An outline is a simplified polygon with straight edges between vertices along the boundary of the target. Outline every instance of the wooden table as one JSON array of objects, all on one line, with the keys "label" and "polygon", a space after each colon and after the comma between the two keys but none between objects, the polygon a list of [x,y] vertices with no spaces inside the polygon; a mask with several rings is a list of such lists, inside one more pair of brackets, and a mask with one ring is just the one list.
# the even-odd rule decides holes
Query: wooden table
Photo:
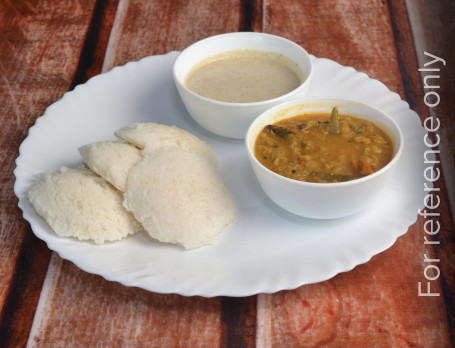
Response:
[{"label": "wooden table", "polygon": [[[383,0],[350,1],[346,0],[254,0],[195,0],[179,1],[157,0],[70,0],[66,1],[4,0],[0,2],[0,130],[0,201],[0,346],[17,347],[28,345],[32,347],[200,347],[452,347],[454,340],[455,304],[454,181],[454,5],[453,1]],[[304,286],[294,290],[241,298],[218,297],[208,298],[151,293],[137,288],[129,288],[82,271],[50,250],[34,236],[28,223],[23,219],[13,192],[15,162],[20,144],[37,118],[66,92],[95,75],[143,57],[182,49],[199,39],[216,34],[234,31],[260,31],[286,37],[300,44],[315,56],[328,58],[366,73],[397,93],[420,115],[422,122],[429,116],[439,119],[442,127],[431,137],[438,142],[441,176],[435,183],[441,202],[435,210],[440,229],[432,240],[440,244],[424,244],[426,218],[416,215],[417,221],[391,248],[352,270],[322,283]],[[444,59],[446,66],[439,62],[439,106],[431,107],[419,67],[430,60],[424,51]],[[422,291],[426,293],[425,256],[438,259],[439,277],[431,282],[431,291],[441,296],[418,296],[418,282],[423,284]]]}]

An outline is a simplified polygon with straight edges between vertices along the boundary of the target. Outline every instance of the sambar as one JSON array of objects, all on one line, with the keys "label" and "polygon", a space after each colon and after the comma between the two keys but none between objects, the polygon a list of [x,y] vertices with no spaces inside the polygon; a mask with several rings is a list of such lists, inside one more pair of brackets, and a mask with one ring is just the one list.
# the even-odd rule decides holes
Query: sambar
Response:
[{"label": "sambar", "polygon": [[294,116],[264,127],[256,139],[254,153],[259,162],[269,169],[276,173],[289,178],[302,181],[318,183],[333,183],[353,180],[374,173],[391,161],[394,153],[394,144],[390,138],[383,129],[368,120],[348,115],[337,116],[337,132],[330,132],[333,125],[330,115],[312,113]]}]

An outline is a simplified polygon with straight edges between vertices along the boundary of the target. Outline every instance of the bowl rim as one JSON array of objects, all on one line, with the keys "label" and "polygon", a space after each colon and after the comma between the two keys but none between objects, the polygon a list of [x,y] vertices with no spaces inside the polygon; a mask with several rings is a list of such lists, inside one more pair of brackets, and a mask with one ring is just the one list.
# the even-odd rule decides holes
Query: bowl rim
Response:
[{"label": "bowl rim", "polygon": [[[309,96],[293,99],[275,106],[265,111],[255,118],[248,128],[245,138],[245,143],[248,155],[251,161],[255,163],[257,167],[263,170],[269,175],[279,180],[282,180],[291,184],[306,187],[325,189],[331,189],[337,187],[347,187],[356,185],[365,182],[370,181],[386,172],[395,165],[399,160],[403,151],[404,145],[404,136],[397,122],[389,115],[380,109],[369,104],[351,99],[336,97]],[[383,167],[377,171],[360,178],[342,182],[330,183],[315,183],[302,181],[286,177],[275,172],[264,166],[255,156],[254,151],[250,146],[250,140],[253,131],[257,123],[267,116],[274,114],[289,107],[317,101],[320,102],[329,101],[331,100],[346,103],[352,103],[373,109],[383,115],[394,127],[398,136],[394,143],[394,154],[391,160]],[[384,126],[385,130],[390,127]],[[377,127],[378,124],[373,121]],[[395,146],[398,141],[398,147]]]},{"label": "bowl rim", "polygon": [[[172,71],[174,83],[191,95],[201,100],[212,103],[216,105],[233,107],[235,108],[260,106],[268,104],[273,104],[278,102],[282,99],[287,99],[294,94],[303,89],[309,84],[314,72],[313,61],[309,53],[301,46],[289,39],[276,35],[259,32],[230,32],[207,37],[193,43],[180,52],[173,64]],[[187,52],[195,47],[210,41],[214,41],[229,36],[237,36],[252,37],[263,36],[282,41],[302,52],[307,61],[309,72],[304,78],[304,80],[295,88],[287,93],[274,98],[253,102],[232,102],[220,101],[202,96],[194,92],[186,87],[177,75],[176,68],[178,64],[181,64],[182,56]],[[212,54],[210,54],[199,60],[199,62],[212,56]],[[295,60],[285,55],[289,59],[297,64]],[[223,51],[224,53],[234,49]],[[268,51],[265,48],[264,51]]]}]

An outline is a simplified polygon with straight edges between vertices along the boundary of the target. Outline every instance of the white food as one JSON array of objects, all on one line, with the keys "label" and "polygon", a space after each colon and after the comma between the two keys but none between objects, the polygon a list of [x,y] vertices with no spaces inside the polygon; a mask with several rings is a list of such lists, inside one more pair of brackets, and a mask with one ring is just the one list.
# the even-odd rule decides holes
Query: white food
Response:
[{"label": "white food", "polygon": [[125,205],[134,215],[152,237],[160,241],[174,243],[181,245],[187,249],[192,249],[212,244],[227,225],[233,221],[237,210],[236,203],[232,194],[215,166],[204,158],[194,153],[174,147],[165,147],[148,154],[131,169],[125,194]]},{"label": "white food", "polygon": [[103,141],[85,145],[80,148],[79,151],[83,160],[89,168],[114,186],[120,191],[124,192],[129,171],[141,158],[141,151],[135,147],[125,142],[117,141]]},{"label": "white food", "polygon": [[123,206],[123,197],[121,193],[87,168],[63,168],[59,171],[55,173],[44,173],[39,176],[27,193],[28,199],[36,211],[48,224],[57,235],[64,237],[75,237],[81,240],[93,240],[97,245],[106,242],[119,240],[142,229],[140,225],[134,218]]},{"label": "white food", "polygon": [[194,135],[184,130],[177,127],[154,123],[136,123],[124,127],[116,131],[115,135],[120,138],[127,141],[146,152],[150,152],[162,147],[169,146],[176,147],[193,152],[204,157],[215,165],[218,163],[215,154],[208,144]]},{"label": "white food", "polygon": [[214,55],[201,61],[192,68],[185,79],[184,84],[190,90],[202,96],[212,99],[225,102],[241,103],[258,102],[278,97],[290,92],[299,86],[304,80],[302,73],[295,62],[278,53],[255,50],[233,50]]}]

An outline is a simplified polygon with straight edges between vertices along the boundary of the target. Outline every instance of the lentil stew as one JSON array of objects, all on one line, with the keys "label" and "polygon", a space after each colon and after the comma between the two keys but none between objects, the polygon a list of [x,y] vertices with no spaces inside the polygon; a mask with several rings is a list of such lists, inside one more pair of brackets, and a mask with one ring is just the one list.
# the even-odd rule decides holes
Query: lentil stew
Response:
[{"label": "lentil stew", "polygon": [[376,172],[390,162],[394,153],[394,144],[388,135],[379,127],[370,121],[349,115],[338,115],[338,111],[335,107],[331,115],[310,113],[291,117],[264,127],[256,139],[254,152],[256,157],[264,166],[278,174],[296,180],[318,183],[334,183],[357,179]]}]

